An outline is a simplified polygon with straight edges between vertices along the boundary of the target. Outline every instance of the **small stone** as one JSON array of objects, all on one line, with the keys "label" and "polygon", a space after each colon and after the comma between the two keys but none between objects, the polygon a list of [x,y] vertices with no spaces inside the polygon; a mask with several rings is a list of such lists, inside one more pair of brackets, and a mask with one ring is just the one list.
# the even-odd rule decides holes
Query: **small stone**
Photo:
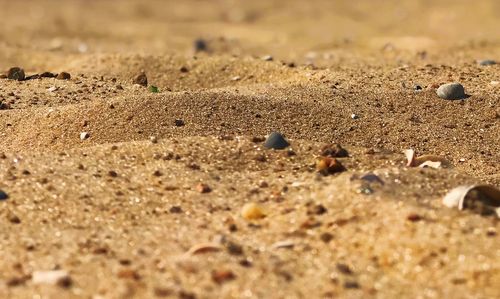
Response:
[{"label": "small stone", "polygon": [[235,275],[232,271],[222,269],[224,270],[216,270],[212,271],[212,277],[213,281],[219,284],[221,284],[228,281],[233,280],[237,277]]},{"label": "small stone", "polygon": [[312,214],[319,215],[325,214],[327,211],[327,210],[323,205],[319,204],[317,205],[316,205],[310,210],[308,214]]},{"label": "small stone", "polygon": [[334,237],[331,233],[325,232],[320,235],[320,239],[324,242],[326,243],[330,242],[333,238]]},{"label": "small stone", "polygon": [[346,281],[344,284],[344,288],[349,289],[359,289],[360,287],[359,283],[355,281]]},{"label": "small stone", "polygon": [[108,176],[113,177],[113,178],[118,177],[118,173],[115,171],[113,170],[111,170],[108,172]]},{"label": "small stone", "polygon": [[417,222],[423,219],[423,217],[418,214],[414,213],[412,213],[407,216],[407,220],[413,222]]},{"label": "small stone", "polygon": [[189,69],[185,66],[183,66],[180,68],[180,72],[185,73],[189,72]]},{"label": "small stone", "polygon": [[270,55],[266,55],[260,58],[263,60],[266,61],[272,61],[273,59],[274,58]]},{"label": "small stone", "polygon": [[154,289],[154,293],[156,297],[168,297],[172,295],[174,293],[172,289],[163,287],[157,287],[155,288]]},{"label": "small stone", "polygon": [[182,208],[179,206],[172,206],[169,210],[170,213],[179,214],[177,213],[182,213]]},{"label": "small stone", "polygon": [[264,146],[265,147],[269,149],[284,149],[290,145],[286,139],[285,139],[281,133],[277,132],[272,132],[265,141]]},{"label": "small stone", "polygon": [[353,273],[349,266],[345,264],[341,263],[337,263],[336,266],[337,270],[343,274],[348,275],[352,275]]},{"label": "small stone", "polygon": [[158,138],[155,136],[150,136],[150,139],[151,143],[155,144],[158,143]]},{"label": "small stone", "polygon": [[53,271],[34,271],[32,275],[32,280],[34,284],[42,284],[59,285],[61,281],[62,282],[66,281],[71,280],[71,278],[66,270],[55,270]]},{"label": "small stone", "polygon": [[353,113],[352,115],[351,113],[351,119],[359,119],[359,116],[358,115]]},{"label": "small stone", "polygon": [[208,47],[207,42],[203,39],[199,38],[194,41],[194,48],[195,52],[199,52],[208,51]]},{"label": "small stone", "polygon": [[80,134],[80,138],[81,140],[85,140],[89,138],[90,136],[91,135],[87,132],[81,132]]},{"label": "small stone", "polygon": [[52,78],[56,77],[56,75],[50,72],[44,72],[38,76],[41,78]]},{"label": "small stone", "polygon": [[176,119],[174,122],[175,126],[177,127],[181,127],[185,125],[185,122],[181,119]]},{"label": "small stone", "polygon": [[200,193],[208,193],[212,191],[212,190],[208,185],[203,183],[199,183],[196,187],[196,190]]},{"label": "small stone", "polygon": [[23,69],[19,67],[13,67],[8,70],[7,77],[8,79],[22,81],[25,79],[25,73]]},{"label": "small stone", "polygon": [[488,59],[484,59],[486,60],[479,60],[478,63],[479,65],[484,66],[489,66],[497,64],[498,63],[494,60]]},{"label": "small stone", "polygon": [[9,198],[7,197],[9,197],[7,193],[0,189],[0,200],[5,200]]},{"label": "small stone", "polygon": [[263,218],[266,216],[264,211],[262,207],[259,205],[255,203],[248,203],[243,206],[243,207],[241,211],[241,214],[244,219],[249,220],[255,220]]},{"label": "small stone", "polygon": [[464,89],[464,88],[461,84],[457,83],[449,83],[441,85],[436,92],[439,97],[446,100],[457,100],[464,99],[466,96]]},{"label": "small stone", "polygon": [[65,72],[62,72],[58,74],[56,78],[56,79],[63,80],[69,80],[71,79],[71,75],[69,73]]},{"label": "small stone", "polygon": [[316,168],[318,172],[324,175],[332,174],[341,172],[346,171],[346,169],[337,159],[328,157],[321,157],[318,161],[316,165]]},{"label": "small stone", "polygon": [[415,85],[414,88],[415,91],[419,91],[423,89],[422,88],[420,85]]},{"label": "small stone", "polygon": [[231,81],[237,81],[241,80],[241,77],[239,76],[235,76],[231,78]]},{"label": "small stone", "polygon": [[127,279],[140,280],[141,277],[138,272],[132,269],[122,269],[124,270],[120,270],[117,274],[118,278]]},{"label": "small stone", "polygon": [[148,81],[147,76],[145,72],[141,72],[140,74],[136,76],[136,77],[133,81],[134,84],[136,84],[140,85],[144,87],[147,87],[148,85]]},{"label": "small stone", "polygon": [[10,223],[16,224],[20,224],[21,223],[21,219],[18,216],[11,212],[9,212],[7,216],[8,219]]},{"label": "small stone", "polygon": [[242,255],[244,251],[242,246],[233,242],[229,242],[226,246],[228,253],[232,255]]},{"label": "small stone", "polygon": [[348,151],[343,148],[340,144],[327,144],[321,148],[321,156],[334,158],[343,157],[347,157],[349,156]]}]

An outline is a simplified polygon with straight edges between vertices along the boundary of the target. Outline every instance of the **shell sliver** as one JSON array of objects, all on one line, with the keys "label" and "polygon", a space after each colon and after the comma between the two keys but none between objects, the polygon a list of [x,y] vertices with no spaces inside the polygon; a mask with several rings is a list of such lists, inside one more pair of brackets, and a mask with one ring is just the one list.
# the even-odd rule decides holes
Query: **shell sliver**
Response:
[{"label": "shell sliver", "polygon": [[448,192],[443,199],[443,204],[450,208],[457,208],[460,210],[466,209],[485,216],[491,215],[495,215],[500,218],[500,190],[492,186],[486,185],[463,185],[455,188]]}]

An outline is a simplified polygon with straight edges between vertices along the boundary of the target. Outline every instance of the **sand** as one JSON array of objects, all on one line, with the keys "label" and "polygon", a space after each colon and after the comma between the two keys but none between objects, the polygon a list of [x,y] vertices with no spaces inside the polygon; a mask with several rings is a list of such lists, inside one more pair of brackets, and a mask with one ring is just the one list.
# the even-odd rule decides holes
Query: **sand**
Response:
[{"label": "sand", "polygon": [[[447,208],[442,203],[443,196],[455,186],[479,183],[500,187],[500,65],[480,66],[477,59],[500,60],[500,2],[493,0],[471,1],[137,1],[38,1],[0,1],[0,71],[5,72],[14,65],[24,68],[26,75],[69,72],[71,80],[48,78],[20,81],[0,79],[0,181],[0,187],[10,198],[0,202],[0,298],[495,298],[500,296],[500,224],[498,218]],[[325,144],[338,143],[348,150],[350,157],[338,158],[347,171],[324,176],[317,172],[316,163]],[[403,150],[411,148],[419,154],[435,154],[447,159],[451,166],[440,169],[407,167]],[[455,101],[439,99],[436,87],[447,82],[461,82],[469,98]],[[283,133],[292,146],[284,150],[265,149],[263,138],[275,130]],[[66,270],[66,278],[54,283],[38,283],[39,271]],[[266,216],[248,221],[240,213],[246,203],[259,204]],[[142,70],[147,74],[149,85],[158,86],[158,94],[132,82]],[[359,178],[367,173],[374,173],[383,181],[368,184]],[[196,52],[193,46],[198,37],[205,40],[208,51]]]}]

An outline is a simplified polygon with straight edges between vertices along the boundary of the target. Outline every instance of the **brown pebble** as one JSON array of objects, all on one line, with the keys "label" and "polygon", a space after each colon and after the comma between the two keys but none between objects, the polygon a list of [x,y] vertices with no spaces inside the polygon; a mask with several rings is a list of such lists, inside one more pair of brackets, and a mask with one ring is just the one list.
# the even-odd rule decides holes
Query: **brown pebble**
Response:
[{"label": "brown pebble", "polygon": [[216,270],[212,271],[212,277],[213,281],[219,284],[221,284],[228,281],[233,280],[237,277],[235,275],[232,271],[223,269],[221,270]]},{"label": "brown pebble", "polygon": [[228,252],[232,255],[242,255],[243,253],[243,247],[240,245],[233,242],[229,242],[226,246]]},{"label": "brown pebble", "polygon": [[187,67],[183,66],[180,68],[180,69],[181,72],[185,73],[189,71]]},{"label": "brown pebble", "polygon": [[160,297],[167,297],[172,295],[173,294],[173,290],[168,288],[162,287],[156,287],[155,289],[154,287],[154,292],[155,296]]},{"label": "brown pebble", "polygon": [[343,157],[348,157],[348,152],[339,144],[327,144],[321,148],[321,156],[334,158]]},{"label": "brown pebble", "polygon": [[203,183],[199,183],[196,187],[196,191],[198,191],[200,193],[208,193],[212,191],[212,190],[208,185]]},{"label": "brown pebble", "polygon": [[423,219],[423,217],[422,216],[415,213],[412,213],[407,216],[407,220],[413,222],[417,222]]},{"label": "brown pebble", "polygon": [[52,78],[56,77],[56,75],[50,72],[44,72],[38,76],[41,78]]},{"label": "brown pebble", "polygon": [[9,222],[13,223],[14,224],[19,224],[21,223],[21,219],[16,215],[11,212],[8,214],[8,218]]},{"label": "brown pebble", "polygon": [[337,270],[343,274],[348,275],[352,275],[353,273],[349,266],[345,264],[341,263],[337,263],[336,266]]},{"label": "brown pebble", "polygon": [[137,75],[133,81],[134,84],[137,84],[142,86],[147,87],[148,83],[148,81],[147,76],[145,72],[142,72],[138,75]]},{"label": "brown pebble", "polygon": [[65,72],[62,72],[58,74],[56,78],[56,79],[63,80],[69,80],[71,79],[71,75],[69,73]]},{"label": "brown pebble", "polygon": [[57,285],[62,288],[66,288],[66,289],[71,287],[73,283],[73,282],[70,276],[64,276],[57,281]]},{"label": "brown pebble", "polygon": [[7,73],[7,78],[13,80],[23,81],[25,78],[25,73],[23,69],[19,67],[13,67],[9,69]]},{"label": "brown pebble", "polygon": [[330,233],[326,232],[320,235],[320,238],[323,242],[328,243],[335,237]]},{"label": "brown pebble", "polygon": [[121,269],[117,274],[118,277],[124,279],[129,279],[138,280],[141,278],[139,274],[134,270],[130,269]]},{"label": "brown pebble", "polygon": [[116,171],[112,170],[111,169],[108,173],[109,176],[112,177],[117,177],[118,175],[118,173]]},{"label": "brown pebble", "polygon": [[332,174],[341,172],[346,171],[346,169],[337,159],[328,157],[323,157],[318,160],[318,161],[316,165],[316,168],[318,172],[324,175]]}]

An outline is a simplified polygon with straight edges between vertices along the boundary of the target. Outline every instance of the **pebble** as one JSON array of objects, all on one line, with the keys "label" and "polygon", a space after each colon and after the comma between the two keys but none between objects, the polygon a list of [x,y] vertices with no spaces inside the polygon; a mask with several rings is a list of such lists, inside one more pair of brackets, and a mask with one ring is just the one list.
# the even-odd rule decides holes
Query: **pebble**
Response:
[{"label": "pebble", "polygon": [[348,157],[349,155],[348,151],[341,146],[340,144],[336,144],[332,143],[333,144],[328,144],[323,146],[321,149],[321,156],[326,157],[336,158],[339,157]]},{"label": "pebble", "polygon": [[148,82],[147,76],[145,72],[141,72],[140,74],[136,76],[136,77],[133,81],[133,83],[147,88]]},{"label": "pebble", "polygon": [[155,136],[150,136],[150,139],[151,143],[155,144],[158,143],[158,138]]},{"label": "pebble", "polygon": [[32,280],[34,284],[46,284],[66,286],[71,280],[71,279],[67,271],[63,270],[55,270],[53,271],[34,271],[32,275]]},{"label": "pebble", "polygon": [[353,113],[352,115],[351,113],[351,119],[359,119],[359,116]]},{"label": "pebble", "polygon": [[322,157],[317,161],[316,166],[317,171],[323,175],[327,175],[341,172],[346,171],[346,169],[337,159],[328,157]]},{"label": "pebble", "polygon": [[273,59],[274,58],[270,55],[266,55],[260,58],[263,60],[266,61],[272,61]]},{"label": "pebble", "polygon": [[281,133],[277,132],[272,132],[265,141],[264,146],[265,147],[269,149],[283,149],[289,146],[290,144],[285,139]]},{"label": "pebble", "polygon": [[13,67],[8,70],[7,77],[8,79],[21,81],[25,79],[25,73],[23,69],[18,67]]},{"label": "pebble", "polygon": [[196,190],[200,193],[208,193],[212,191],[212,189],[206,184],[201,183],[196,186]]},{"label": "pebble", "polygon": [[8,195],[6,192],[0,189],[0,200],[4,200],[8,199],[9,196]]},{"label": "pebble", "polygon": [[56,77],[56,75],[50,72],[44,72],[38,76],[41,78],[52,78]]},{"label": "pebble", "polygon": [[81,132],[80,134],[80,138],[81,140],[85,140],[89,138],[90,136],[91,135],[87,132]]},{"label": "pebble", "polygon": [[436,92],[439,97],[446,100],[453,100],[464,99],[466,96],[464,89],[464,87],[459,83],[448,83],[442,85],[438,88]]},{"label": "pebble", "polygon": [[494,60],[488,59],[484,59],[486,60],[479,60],[478,63],[479,65],[484,66],[489,66],[497,64],[498,63]]},{"label": "pebble", "polygon": [[235,275],[232,271],[223,269],[218,269],[220,270],[216,270],[212,271],[212,277],[213,281],[219,284],[221,284],[228,281],[233,280],[237,277]]},{"label": "pebble", "polygon": [[185,122],[181,119],[176,119],[174,123],[176,127],[181,127],[185,125]]},{"label": "pebble", "polygon": [[255,203],[248,203],[243,206],[243,207],[241,211],[241,214],[244,219],[249,220],[254,220],[263,218],[266,216],[264,211],[262,207],[259,205]]},{"label": "pebble", "polygon": [[57,75],[56,79],[61,80],[69,80],[71,79],[71,75],[69,73],[65,72],[62,72]]},{"label": "pebble", "polygon": [[203,39],[199,38],[194,41],[194,48],[195,52],[200,52],[207,51],[208,49],[208,47],[207,42]]}]

